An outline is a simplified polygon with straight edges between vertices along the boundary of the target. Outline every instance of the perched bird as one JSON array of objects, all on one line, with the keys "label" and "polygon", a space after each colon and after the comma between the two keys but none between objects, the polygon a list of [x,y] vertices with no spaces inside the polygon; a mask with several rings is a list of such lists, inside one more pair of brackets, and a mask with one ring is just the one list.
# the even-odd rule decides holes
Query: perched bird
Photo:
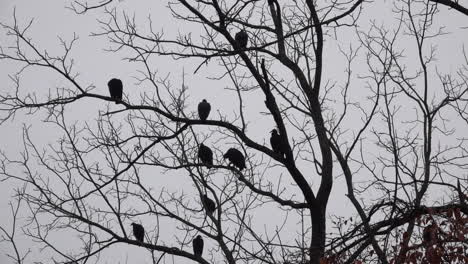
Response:
[{"label": "perched bird", "polygon": [[286,152],[286,147],[282,138],[278,133],[276,129],[273,129],[271,132],[270,142],[273,150],[276,153],[282,156],[282,158],[285,154]]},{"label": "perched bird", "polygon": [[122,81],[119,79],[113,78],[108,82],[108,86],[111,98],[114,99],[116,104],[117,104],[122,100],[123,86]]},{"label": "perched bird", "polygon": [[460,182],[460,180],[457,180],[457,190],[459,198],[461,204],[464,205],[466,204],[466,199],[467,201],[468,197],[467,195],[463,193]]},{"label": "perched bird", "polygon": [[242,153],[238,150],[234,148],[230,148],[223,156],[224,159],[228,159],[230,162],[231,163],[240,170],[246,168],[245,162],[245,158]]},{"label": "perched bird", "polygon": [[241,48],[245,49],[247,47],[248,39],[248,34],[243,30],[242,30],[235,34],[235,40],[238,46]]},{"label": "perched bird", "polygon": [[193,241],[193,247],[194,255],[197,257],[201,257],[202,255],[203,250],[204,242],[201,236],[199,234]]},{"label": "perched bird", "polygon": [[268,0],[268,5],[273,5],[274,1],[275,0]]},{"label": "perched bird", "polygon": [[207,195],[203,195],[202,198],[202,203],[206,210],[209,215],[213,214],[213,213],[216,209],[216,205],[214,201],[209,198],[208,197]]},{"label": "perched bird", "polygon": [[200,144],[198,152],[198,156],[199,160],[209,168],[213,165],[213,153],[211,149],[203,144]]},{"label": "perched bird", "polygon": [[144,229],[142,225],[134,223],[130,224],[133,226],[133,233],[137,241],[142,242],[143,242],[144,238]]},{"label": "perched bird", "polygon": [[198,113],[199,117],[202,121],[206,121],[211,109],[211,105],[205,100],[207,99],[203,99],[198,105]]},{"label": "perched bird", "polygon": [[423,233],[423,242],[430,244],[434,243],[437,239],[437,228],[436,224],[432,223],[424,228]]}]

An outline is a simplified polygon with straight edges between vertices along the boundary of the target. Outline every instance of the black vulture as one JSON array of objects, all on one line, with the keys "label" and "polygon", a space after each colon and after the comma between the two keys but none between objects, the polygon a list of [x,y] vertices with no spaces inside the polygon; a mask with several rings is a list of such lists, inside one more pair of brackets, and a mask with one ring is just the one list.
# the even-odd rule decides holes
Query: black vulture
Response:
[{"label": "black vulture", "polygon": [[224,159],[227,159],[235,166],[240,170],[242,170],[247,167],[246,166],[245,163],[245,159],[242,153],[238,150],[234,148],[231,148],[223,155]]},{"label": "black vulture", "polygon": [[247,47],[248,39],[248,34],[243,30],[242,30],[235,34],[235,40],[237,44],[240,48],[245,49]]},{"label": "black vulture", "polygon": [[202,121],[206,121],[211,109],[211,105],[205,100],[207,99],[203,99],[198,105],[198,113],[199,117]]},{"label": "black vulture", "polygon": [[122,100],[123,86],[122,81],[119,79],[113,78],[108,82],[108,86],[111,98],[114,99],[116,104],[117,104]]},{"label": "black vulture", "polygon": [[133,226],[133,233],[137,241],[142,242],[143,242],[144,238],[144,229],[142,225],[134,223],[130,224]]},{"label": "black vulture", "polygon": [[468,197],[468,196],[463,193],[460,182],[461,181],[457,180],[457,190],[460,202],[463,206],[464,204],[465,206],[466,200]]},{"label": "black vulture", "polygon": [[286,151],[285,145],[283,140],[281,136],[278,133],[276,129],[273,129],[271,132],[271,136],[270,141],[273,151],[283,157],[285,155]]},{"label": "black vulture", "polygon": [[203,250],[204,242],[201,236],[199,234],[193,241],[193,247],[194,255],[197,257],[201,257],[202,255]]},{"label": "black vulture", "polygon": [[207,195],[203,195],[202,199],[202,203],[206,210],[209,215],[213,214],[216,208],[216,205],[214,201],[209,198],[208,197]]},{"label": "black vulture", "polygon": [[432,224],[425,227],[423,231],[423,240],[426,244],[427,243],[431,244],[435,242],[437,238],[437,227],[433,222]]},{"label": "black vulture", "polygon": [[211,149],[203,144],[200,144],[198,152],[198,157],[204,165],[205,164],[210,169],[213,164],[213,153]]}]

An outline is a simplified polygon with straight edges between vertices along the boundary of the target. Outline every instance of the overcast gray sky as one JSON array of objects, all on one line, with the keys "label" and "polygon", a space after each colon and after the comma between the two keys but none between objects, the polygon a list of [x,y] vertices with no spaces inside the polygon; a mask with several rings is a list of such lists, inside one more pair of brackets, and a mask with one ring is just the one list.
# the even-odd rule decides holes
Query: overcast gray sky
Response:
[{"label": "overcast gray sky", "polygon": [[[65,1],[57,0],[38,1],[24,0],[0,0],[0,23],[11,24],[14,7],[20,25],[25,25],[28,20],[34,17],[35,21],[29,32],[30,37],[43,49],[54,51],[58,46],[58,35],[69,40],[75,32],[80,38],[73,52],[73,56],[76,60],[76,71],[80,73],[79,79],[83,84],[96,86],[95,92],[107,94],[107,81],[114,76],[123,79],[126,92],[143,92],[146,87],[138,87],[134,79],[138,65],[122,61],[122,55],[102,52],[108,45],[105,38],[90,37],[90,32],[97,32],[98,24],[96,19],[103,18],[101,11],[92,11],[85,15],[77,15],[65,8]],[[198,64],[186,64],[161,58],[158,62],[161,77],[170,73],[176,85],[180,85],[182,72],[186,71],[186,81],[190,89],[193,89],[190,100],[193,104],[193,112],[197,102],[204,98],[209,98],[213,108],[227,111],[236,109],[236,105],[232,103],[233,93],[217,89],[215,93],[213,86],[224,86],[219,82],[214,82],[208,79],[211,68],[202,68],[198,74],[192,74]],[[436,23],[446,26],[446,32],[456,32],[436,41],[439,60],[437,66],[442,71],[455,71],[463,62],[459,52],[467,41],[467,30],[461,27],[468,25],[465,17],[442,8],[442,14],[437,17]],[[27,117],[20,115],[13,121],[0,126],[1,135],[0,148],[9,155],[18,155],[21,139],[21,130],[23,123],[32,124],[35,132],[34,140],[41,144],[53,143],[56,138],[52,130],[35,117]],[[128,1],[119,1],[119,10],[137,14],[137,18],[143,24],[150,13],[154,17],[156,26],[164,28],[167,35],[173,35],[180,30],[186,32],[192,30],[194,35],[199,35],[198,28],[183,27],[176,21],[170,18],[170,14],[164,6],[166,1]],[[340,34],[338,39],[327,41],[325,55],[325,79],[334,82],[336,79],[339,86],[343,83],[343,58],[339,53],[337,48],[340,44],[345,48],[356,36],[350,31],[345,34]],[[67,83],[47,72],[35,71],[27,73],[30,78],[25,79],[23,83],[26,90],[39,92],[46,91],[51,87],[59,87]],[[390,11],[393,1],[382,1],[364,9],[362,21],[375,19],[383,24],[396,22],[394,16]],[[259,113],[265,110],[262,100],[258,111],[249,116],[252,121],[249,133],[255,139],[267,142],[271,124],[265,116]],[[129,246],[116,246],[112,251],[115,255],[109,258],[107,263],[124,263],[127,257],[133,262],[138,259],[148,260],[147,255],[139,254],[144,250],[132,247],[130,255],[127,255]],[[332,199],[328,212],[338,214],[354,213],[344,195],[344,188],[337,183],[332,195],[343,199]],[[101,103],[94,105],[89,102],[74,108],[70,118],[90,120],[97,118],[97,111],[104,108]],[[0,93],[10,90],[12,84],[7,75],[13,73],[18,69],[18,65],[7,61],[0,61]],[[5,212],[8,208],[8,202],[16,185],[9,181],[0,183],[0,211]],[[0,263],[8,263],[3,253],[4,244],[0,244]],[[1,30],[0,41],[2,45],[8,40]],[[365,96],[366,91],[363,86],[362,95],[356,88],[354,96]],[[10,219],[4,217],[0,219],[0,225],[8,224]],[[356,66],[356,72],[365,71],[364,65]],[[354,84],[365,84],[356,76]],[[414,49],[413,42],[408,42],[408,49]],[[258,98],[254,93],[249,101]],[[346,120],[351,127],[354,120]],[[361,21],[362,29],[367,26]],[[168,181],[164,184],[175,184]],[[407,43],[401,43],[402,48]],[[224,89],[231,85],[226,84]],[[181,183],[176,181],[176,185]]]}]

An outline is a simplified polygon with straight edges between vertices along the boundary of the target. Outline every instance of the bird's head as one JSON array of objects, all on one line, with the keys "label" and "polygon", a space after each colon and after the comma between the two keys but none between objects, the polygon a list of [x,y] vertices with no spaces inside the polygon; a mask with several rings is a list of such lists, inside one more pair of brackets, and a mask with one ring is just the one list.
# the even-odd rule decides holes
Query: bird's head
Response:
[{"label": "bird's head", "polygon": [[277,130],[276,129],[272,129],[270,132],[270,133],[275,134],[277,134]]},{"label": "bird's head", "polygon": [[206,103],[208,101],[205,99],[203,99],[202,102]]},{"label": "bird's head", "polygon": [[130,224],[133,226],[137,226],[139,224],[133,223]]},{"label": "bird's head", "polygon": [[226,159],[230,157],[232,157],[233,153],[232,155],[233,150],[231,147],[223,156],[224,159]]},{"label": "bird's head", "polygon": [[107,84],[116,83],[121,83],[123,82],[119,79],[117,78],[113,78],[107,82],[109,83]]}]

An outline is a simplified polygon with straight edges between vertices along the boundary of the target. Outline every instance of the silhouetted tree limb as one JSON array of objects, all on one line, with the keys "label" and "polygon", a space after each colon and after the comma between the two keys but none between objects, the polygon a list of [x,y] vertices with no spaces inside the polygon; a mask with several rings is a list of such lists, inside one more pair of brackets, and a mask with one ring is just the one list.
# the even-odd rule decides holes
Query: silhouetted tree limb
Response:
[{"label": "silhouetted tree limb", "polygon": [[432,2],[447,6],[448,7],[452,8],[460,12],[465,15],[468,15],[468,8],[467,8],[462,5],[457,2],[459,1],[445,0],[429,0]]}]

